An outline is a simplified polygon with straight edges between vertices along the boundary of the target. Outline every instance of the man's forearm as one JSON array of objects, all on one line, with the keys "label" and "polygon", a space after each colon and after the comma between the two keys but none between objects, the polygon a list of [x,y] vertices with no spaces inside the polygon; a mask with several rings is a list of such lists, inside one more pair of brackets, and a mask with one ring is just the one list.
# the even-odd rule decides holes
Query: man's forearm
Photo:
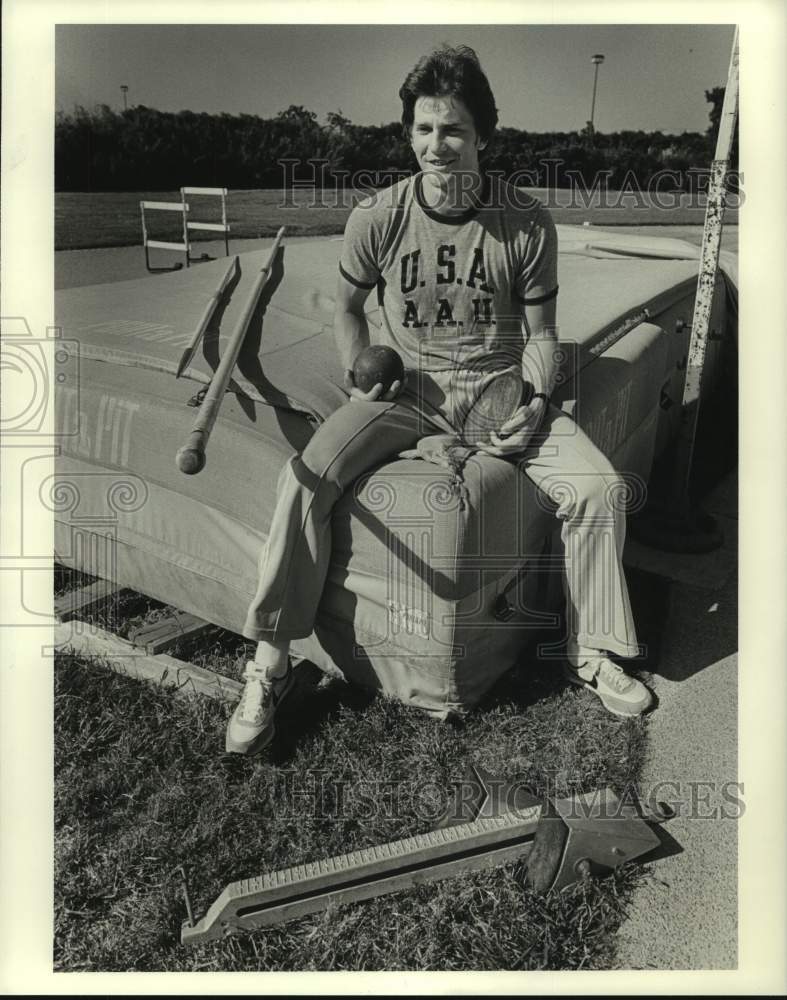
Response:
[{"label": "man's forearm", "polygon": [[522,371],[523,379],[533,385],[534,394],[541,396],[550,397],[554,389],[559,367],[555,359],[557,344],[556,331],[545,327],[538,338],[532,337],[524,349],[522,357]]},{"label": "man's forearm", "polygon": [[367,322],[365,318],[350,312],[339,310],[334,317],[334,334],[336,343],[343,369],[352,369],[353,363],[359,352],[369,345],[370,341]]}]

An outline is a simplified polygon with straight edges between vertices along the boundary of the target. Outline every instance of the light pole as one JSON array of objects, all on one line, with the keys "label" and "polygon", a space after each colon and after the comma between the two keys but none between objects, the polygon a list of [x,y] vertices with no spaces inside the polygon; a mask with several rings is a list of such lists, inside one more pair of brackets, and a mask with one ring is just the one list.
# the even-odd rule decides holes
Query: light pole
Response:
[{"label": "light pole", "polygon": [[593,134],[594,128],[594,118],[596,95],[597,88],[598,70],[600,64],[604,62],[605,58],[603,54],[594,54],[591,60],[595,68],[594,71],[594,77],[591,110],[591,115],[589,123],[591,136]]},{"label": "light pole", "polygon": [[120,88],[123,94],[124,106],[124,110],[127,110],[127,93],[129,89],[127,85],[120,85]]}]

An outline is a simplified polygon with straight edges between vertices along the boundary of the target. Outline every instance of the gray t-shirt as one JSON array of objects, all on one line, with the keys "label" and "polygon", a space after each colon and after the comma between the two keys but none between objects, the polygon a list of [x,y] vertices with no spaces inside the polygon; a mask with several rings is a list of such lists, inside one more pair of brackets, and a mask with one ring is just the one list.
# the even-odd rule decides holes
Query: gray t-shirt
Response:
[{"label": "gray t-shirt", "polygon": [[495,373],[520,369],[524,341],[522,304],[546,301],[557,294],[557,235],[551,215],[541,202],[498,177],[486,175],[479,206],[454,216],[440,214],[426,204],[421,191],[424,174],[418,174],[361,200],[351,213],[345,231],[339,270],[356,287],[376,289],[381,325],[373,340],[393,346],[401,355],[406,368],[427,374],[420,376],[420,394],[456,422],[457,412],[467,407]]}]

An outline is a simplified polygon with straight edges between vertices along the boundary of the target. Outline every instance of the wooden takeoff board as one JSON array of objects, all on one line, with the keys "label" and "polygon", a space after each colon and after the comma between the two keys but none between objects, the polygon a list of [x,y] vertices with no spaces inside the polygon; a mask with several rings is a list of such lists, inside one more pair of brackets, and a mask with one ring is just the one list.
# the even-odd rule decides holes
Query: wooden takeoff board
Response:
[{"label": "wooden takeoff board", "polygon": [[181,933],[181,943],[192,943],[219,938],[236,930],[259,928],[322,910],[331,902],[346,903],[374,897],[444,878],[457,873],[484,869],[518,858],[528,852],[541,816],[541,806],[535,806],[437,830],[326,859],[273,872],[229,884],[211,906],[205,916],[193,926],[184,922]]}]

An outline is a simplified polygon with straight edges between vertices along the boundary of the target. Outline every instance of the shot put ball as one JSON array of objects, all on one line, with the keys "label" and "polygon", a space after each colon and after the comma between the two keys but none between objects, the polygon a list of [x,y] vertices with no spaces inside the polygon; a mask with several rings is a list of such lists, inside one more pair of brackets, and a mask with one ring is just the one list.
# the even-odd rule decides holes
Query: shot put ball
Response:
[{"label": "shot put ball", "polygon": [[356,386],[363,392],[369,392],[376,384],[381,383],[383,387],[383,393],[387,392],[395,381],[401,381],[404,376],[404,366],[401,358],[397,351],[390,347],[383,345],[373,345],[363,349],[354,361],[353,374]]}]

